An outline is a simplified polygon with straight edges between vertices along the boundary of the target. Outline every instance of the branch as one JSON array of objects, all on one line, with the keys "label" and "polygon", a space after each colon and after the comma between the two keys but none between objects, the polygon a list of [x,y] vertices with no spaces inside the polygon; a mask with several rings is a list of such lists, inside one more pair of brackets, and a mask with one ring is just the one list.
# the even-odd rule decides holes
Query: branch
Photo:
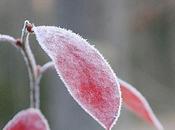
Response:
[{"label": "branch", "polygon": [[48,70],[50,68],[54,67],[54,63],[51,61],[49,62],[48,62],[41,67],[41,72],[42,74]]},{"label": "branch", "polygon": [[43,67],[39,66],[37,67],[37,71],[35,72],[38,72],[37,77],[37,84],[39,84],[41,79],[43,75],[43,73],[45,73],[49,68],[53,68],[54,67],[54,63],[51,61],[46,63],[42,66]]},{"label": "branch", "polygon": [[36,61],[32,51],[29,44],[29,37],[30,33],[33,33],[33,31],[32,29],[34,25],[32,25],[27,19],[24,23],[23,29],[22,30],[21,37],[20,39],[16,39],[10,36],[6,35],[1,35],[0,33],[0,42],[8,42],[10,43],[17,48],[20,49],[21,52],[23,56],[28,70],[30,85],[30,106],[34,108],[38,108],[39,110],[40,104],[40,85],[39,87],[40,80],[44,72],[49,68],[53,66],[53,63],[51,62],[46,63],[46,64],[41,67],[40,66],[36,64]]},{"label": "branch", "polygon": [[39,97],[40,97],[39,91],[39,87],[37,83],[36,84],[37,79],[35,69],[36,71],[37,64],[36,66],[36,61],[31,50],[29,43],[29,34],[30,34],[27,30],[28,25],[32,25],[28,22],[30,21],[25,21],[24,24],[22,31],[21,37],[20,41],[21,39],[21,53],[23,54],[27,67],[29,75],[30,85],[30,103],[31,107],[38,108],[39,108],[40,101]]},{"label": "branch", "polygon": [[8,42],[12,44],[12,45],[16,47],[16,39],[8,35],[4,35],[0,34],[0,42]]}]

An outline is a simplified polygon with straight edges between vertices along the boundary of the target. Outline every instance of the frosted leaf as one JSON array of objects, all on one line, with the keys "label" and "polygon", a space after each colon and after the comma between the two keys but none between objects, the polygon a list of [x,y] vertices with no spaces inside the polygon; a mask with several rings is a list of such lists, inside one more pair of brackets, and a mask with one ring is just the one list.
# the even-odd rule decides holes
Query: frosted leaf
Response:
[{"label": "frosted leaf", "polygon": [[129,110],[133,111],[134,113],[143,119],[147,122],[153,125],[159,130],[163,130],[163,128],[161,124],[158,119],[157,119],[150,106],[146,100],[141,93],[129,84],[125,82],[120,79],[119,80],[120,85],[123,101],[123,102]]},{"label": "frosted leaf", "polygon": [[121,102],[121,97],[119,85],[118,80],[112,69],[100,53],[92,46],[85,40],[78,35],[74,33],[69,30],[66,30],[61,28],[50,26],[39,26],[33,28],[35,34],[39,43],[44,50],[50,57],[53,61],[56,69],[59,75],[63,81],[68,90],[72,96],[84,110],[88,113],[102,125],[105,129],[110,130],[118,118],[120,110]]},{"label": "frosted leaf", "polygon": [[10,121],[8,123],[3,129],[4,130],[50,130],[48,125],[47,121],[40,111],[37,109],[30,108],[30,109],[25,110],[21,111],[15,115],[15,117]]}]

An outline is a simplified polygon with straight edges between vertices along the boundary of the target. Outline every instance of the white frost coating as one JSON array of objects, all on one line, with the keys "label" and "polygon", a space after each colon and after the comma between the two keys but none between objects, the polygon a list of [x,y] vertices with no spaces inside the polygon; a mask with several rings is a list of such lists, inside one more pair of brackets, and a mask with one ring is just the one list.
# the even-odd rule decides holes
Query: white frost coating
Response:
[{"label": "white frost coating", "polygon": [[163,126],[162,125],[153,112],[153,111],[150,106],[146,99],[144,97],[136,88],[131,85],[120,79],[118,79],[119,81],[119,83],[124,84],[123,87],[124,87],[130,91],[140,99],[145,106],[145,108],[148,112],[154,124],[158,130],[164,130]]},{"label": "white frost coating", "polygon": [[13,45],[15,45],[16,40],[12,37],[8,35],[4,35],[0,34],[0,42],[8,42],[12,44]]},{"label": "white frost coating", "polygon": [[[53,60],[55,60],[55,56],[56,58],[58,54],[63,51],[64,46],[63,46],[60,44],[54,44],[59,42],[63,44],[65,43],[63,42],[68,42],[68,44],[75,43],[73,44],[77,43],[80,50],[87,50],[85,49],[89,47],[92,48],[86,51],[84,51],[82,52],[86,54],[85,55],[91,54],[95,52],[102,59],[104,63],[103,63],[100,61],[94,61],[96,60],[90,57],[86,59],[93,64],[98,64],[98,62],[100,62],[99,64],[103,66],[107,65],[109,70],[112,74],[111,78],[112,77],[114,77],[116,86],[118,86],[116,96],[119,97],[119,106],[118,111],[115,116],[115,122],[114,120],[110,128],[106,128],[102,122],[101,122],[85,108],[81,102],[75,97],[74,96],[69,88],[68,89],[68,90],[73,97],[83,109],[102,125],[105,128],[110,130],[117,120],[120,114],[121,104],[121,94],[119,85],[118,80],[115,74],[107,62],[104,58],[99,52],[99,51],[92,46],[84,39],[80,36],[76,34],[69,30],[67,30],[60,28],[52,26],[37,26],[39,27],[34,27],[33,29],[36,35],[37,39],[41,46],[51,58]],[[66,86],[70,86],[65,80],[61,74],[60,70],[57,68],[56,68],[58,73],[60,77],[63,81]],[[57,36],[58,37],[63,41],[56,41],[54,40],[58,40]],[[70,60],[70,65],[72,63],[71,58]],[[56,67],[57,64],[54,62]],[[84,44],[79,44],[79,43],[83,43]]]},{"label": "white frost coating", "polygon": [[[118,120],[118,119],[120,115],[122,103],[122,100],[120,88],[119,86],[119,91],[120,99],[121,99],[120,102],[119,109],[116,117],[114,122],[112,124],[110,128],[108,129],[107,129],[105,125],[99,121],[96,117],[91,114],[86,108],[82,107],[83,106],[81,102],[75,98],[74,98],[75,97],[71,94],[70,89],[67,89],[69,92],[80,106],[81,107],[83,108],[85,112],[86,112],[97,121],[100,125],[106,129],[106,130],[111,130]],[[67,84],[62,76],[62,74],[61,76],[59,71],[60,70],[57,70],[59,73],[58,75],[65,85],[66,86],[68,86],[68,84]],[[117,84],[119,85],[119,83],[117,79],[116,80]]]},{"label": "white frost coating", "polygon": [[39,109],[30,108],[26,110],[23,110],[17,113],[12,119],[12,121],[11,119],[3,129],[4,130],[5,130],[10,127],[11,123],[12,123],[18,120],[19,118],[20,120],[20,117],[26,114],[26,112],[34,114],[34,113],[38,115],[39,115],[39,116],[43,122],[46,126],[46,130],[50,130],[50,128],[48,124],[48,122]]},{"label": "white frost coating", "polygon": [[47,119],[46,119],[39,109],[30,108],[32,112],[33,111],[36,111],[34,112],[38,113],[38,116],[39,114],[42,120],[46,126],[46,130],[50,130],[50,127],[49,127]]}]

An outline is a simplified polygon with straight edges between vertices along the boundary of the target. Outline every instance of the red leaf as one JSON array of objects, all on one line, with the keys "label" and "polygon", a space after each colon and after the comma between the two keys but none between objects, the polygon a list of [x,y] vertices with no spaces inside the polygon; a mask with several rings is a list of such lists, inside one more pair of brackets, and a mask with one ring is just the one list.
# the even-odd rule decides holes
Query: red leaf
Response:
[{"label": "red leaf", "polygon": [[129,84],[125,82],[120,79],[119,80],[119,81],[121,89],[123,101],[127,108],[134,112],[135,113],[140,117],[146,121],[147,122],[153,125],[159,130],[163,130],[163,128],[161,124],[158,119],[157,119],[150,106],[146,100],[141,94],[141,93]]},{"label": "red leaf", "polygon": [[26,110],[21,111],[10,121],[8,123],[4,128],[3,130],[50,130],[47,122],[45,118],[38,109],[35,109],[31,108]]},{"label": "red leaf", "polygon": [[34,31],[36,35],[38,41],[41,46],[44,50],[51,58],[54,62],[56,70],[65,84],[70,93],[83,109],[99,122],[102,126],[108,130],[110,130],[115,122],[118,118],[121,104],[121,99],[119,87],[118,80],[114,73],[109,65],[98,51],[85,40],[78,35],[70,31],[63,29],[55,27],[47,26],[41,26],[37,27],[34,27]]}]

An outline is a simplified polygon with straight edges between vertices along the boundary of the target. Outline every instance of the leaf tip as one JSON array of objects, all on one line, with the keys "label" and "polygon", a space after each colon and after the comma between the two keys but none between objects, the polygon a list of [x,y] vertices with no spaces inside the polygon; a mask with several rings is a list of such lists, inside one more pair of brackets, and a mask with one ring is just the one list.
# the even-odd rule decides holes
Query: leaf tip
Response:
[{"label": "leaf tip", "polygon": [[124,105],[125,103],[126,107],[132,111],[137,115],[143,119],[150,124],[151,124],[157,128],[158,130],[162,130],[164,129],[162,125],[158,119],[155,115],[148,102],[142,94],[135,88],[131,85],[120,79],[119,80],[120,86],[122,94]]}]

